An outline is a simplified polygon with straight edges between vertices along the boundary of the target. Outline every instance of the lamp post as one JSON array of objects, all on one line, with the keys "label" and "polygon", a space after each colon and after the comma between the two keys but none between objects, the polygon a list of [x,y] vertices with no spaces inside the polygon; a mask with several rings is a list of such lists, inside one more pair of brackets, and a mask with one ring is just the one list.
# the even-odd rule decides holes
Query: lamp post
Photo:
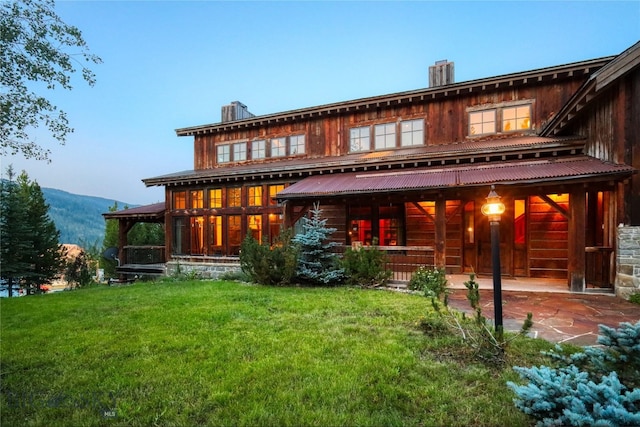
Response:
[{"label": "lamp post", "polygon": [[496,334],[501,340],[503,331],[502,301],[501,288],[500,242],[499,231],[499,225],[501,217],[505,210],[505,205],[500,201],[501,197],[496,192],[493,184],[489,193],[486,199],[487,201],[481,208],[482,213],[487,217],[490,223],[491,237],[492,263],[494,300],[494,318]]}]

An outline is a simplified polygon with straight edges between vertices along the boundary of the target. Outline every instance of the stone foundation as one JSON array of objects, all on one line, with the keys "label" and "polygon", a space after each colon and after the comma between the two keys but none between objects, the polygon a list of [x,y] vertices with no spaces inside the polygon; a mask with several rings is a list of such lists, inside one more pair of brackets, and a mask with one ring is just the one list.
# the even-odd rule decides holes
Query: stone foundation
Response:
[{"label": "stone foundation", "polygon": [[226,263],[204,262],[176,261],[175,260],[167,262],[166,266],[166,276],[172,276],[181,274],[198,278],[207,279],[216,279],[226,273],[233,272],[240,272],[241,268],[239,263]]},{"label": "stone foundation", "polygon": [[628,299],[631,294],[640,293],[640,226],[619,226],[617,236],[617,249],[616,270],[615,291],[617,296]]}]

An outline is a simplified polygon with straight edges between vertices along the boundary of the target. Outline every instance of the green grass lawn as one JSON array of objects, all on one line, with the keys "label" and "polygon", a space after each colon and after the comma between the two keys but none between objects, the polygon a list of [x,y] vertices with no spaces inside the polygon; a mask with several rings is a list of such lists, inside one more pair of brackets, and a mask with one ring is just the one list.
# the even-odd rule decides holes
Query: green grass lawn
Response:
[{"label": "green grass lawn", "polygon": [[[346,288],[274,288],[219,281],[141,283],[122,287],[104,287],[0,301],[1,329],[1,384],[0,421],[2,425],[133,425],[366,426],[531,426],[533,422],[515,408],[505,382],[519,378],[510,368],[501,371],[445,355],[456,351],[456,338],[430,339],[419,330],[419,319],[430,310],[430,301],[424,297],[387,291]],[[544,341],[519,338],[510,348],[510,365],[529,365],[538,361],[540,349],[552,347]]]}]

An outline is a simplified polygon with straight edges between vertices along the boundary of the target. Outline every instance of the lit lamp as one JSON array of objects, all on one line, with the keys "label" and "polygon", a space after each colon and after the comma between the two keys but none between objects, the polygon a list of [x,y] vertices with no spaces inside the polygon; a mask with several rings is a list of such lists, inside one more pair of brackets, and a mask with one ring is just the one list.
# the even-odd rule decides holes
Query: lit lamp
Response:
[{"label": "lit lamp", "polygon": [[494,298],[494,318],[496,334],[501,340],[503,330],[501,282],[500,247],[499,228],[499,224],[501,217],[505,210],[505,205],[501,202],[501,198],[495,191],[495,186],[492,184],[490,192],[486,199],[487,201],[481,208],[482,213],[487,217],[490,223],[491,237],[493,282]]}]

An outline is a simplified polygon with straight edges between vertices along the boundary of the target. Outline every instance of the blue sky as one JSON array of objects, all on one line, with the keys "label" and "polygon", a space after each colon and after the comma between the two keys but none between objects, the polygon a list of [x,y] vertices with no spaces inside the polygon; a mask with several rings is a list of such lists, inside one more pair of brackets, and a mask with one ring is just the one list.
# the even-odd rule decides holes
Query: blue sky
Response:
[{"label": "blue sky", "polygon": [[103,58],[103,64],[93,66],[98,83],[91,89],[78,77],[72,91],[56,90],[47,96],[66,113],[75,130],[63,147],[42,132],[37,140],[52,151],[52,162],[26,161],[20,156],[2,158],[3,171],[9,163],[18,171],[23,169],[42,186],[137,204],[153,203],[164,199],[164,188],[146,188],[141,179],[193,168],[193,138],[176,136],[174,129],[219,122],[221,106],[239,99],[252,113],[259,115],[428,87],[428,67],[443,58],[455,62],[455,80],[459,82],[618,54],[640,40],[640,1],[533,1],[466,2],[406,1],[290,2],[154,1],[57,1],[56,10],[65,22],[79,27],[92,52]]}]

